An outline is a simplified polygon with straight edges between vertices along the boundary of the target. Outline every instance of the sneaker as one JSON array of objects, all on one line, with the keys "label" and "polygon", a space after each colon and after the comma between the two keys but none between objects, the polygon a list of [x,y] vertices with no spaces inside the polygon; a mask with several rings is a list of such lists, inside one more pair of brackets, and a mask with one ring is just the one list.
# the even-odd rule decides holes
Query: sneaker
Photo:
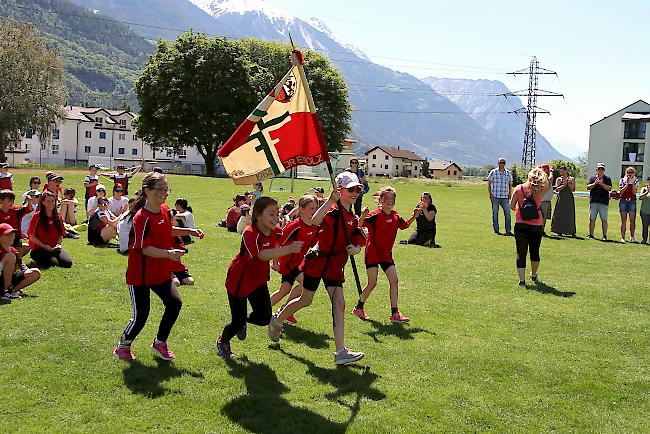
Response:
[{"label": "sneaker", "polygon": [[397,311],[389,317],[389,319],[392,323],[397,324],[402,324],[406,323],[410,321],[410,318],[406,317],[403,315],[398,311]]},{"label": "sneaker", "polygon": [[276,322],[277,314],[274,314],[271,320],[268,325],[268,335],[270,339],[274,342],[278,342],[282,333],[282,325],[281,325]]},{"label": "sneaker", "polygon": [[158,342],[154,341],[151,346],[151,350],[159,357],[164,360],[170,361],[175,358],[174,354],[168,347],[167,342]]},{"label": "sneaker", "polygon": [[626,243],[626,240],[623,238],[621,238],[621,243]]},{"label": "sneaker", "polygon": [[631,244],[632,243],[636,243],[638,242],[634,236],[633,235],[630,239]]},{"label": "sneaker", "polygon": [[515,235],[511,232],[506,232],[505,235],[508,236],[513,236]]},{"label": "sneaker", "polygon": [[131,362],[131,361],[135,361],[136,359],[135,355],[131,352],[131,347],[129,346],[123,346],[117,345],[112,353],[119,358],[119,359]]},{"label": "sneaker", "polygon": [[342,350],[334,353],[334,363],[337,365],[344,365],[358,361],[364,357],[364,352],[358,352],[350,351],[347,347]]},{"label": "sneaker", "polygon": [[500,231],[498,230],[494,230],[494,233],[497,235],[501,235]]},{"label": "sneaker", "polygon": [[603,234],[602,241],[608,241],[607,237],[608,236],[604,235]]},{"label": "sneaker", "polygon": [[589,239],[595,239],[594,235],[590,234],[586,237]]},{"label": "sneaker", "polygon": [[229,343],[225,343],[221,341],[221,336],[220,334],[215,342],[215,347],[219,356],[229,359],[233,357],[233,354]]},{"label": "sneaker", "polygon": [[530,277],[533,282],[537,282],[538,280],[538,276],[536,275],[531,274]]},{"label": "sneaker", "polygon": [[5,294],[5,298],[6,297],[12,300],[18,299],[22,299],[22,296],[17,293],[9,292]]},{"label": "sneaker", "polygon": [[297,324],[297,320],[294,315],[291,315],[286,318],[285,323],[287,323],[291,325],[295,325]]},{"label": "sneaker", "polygon": [[236,337],[240,340],[245,340],[247,336],[247,324],[243,324],[245,325],[240,329],[236,335]]},{"label": "sneaker", "polygon": [[10,304],[12,300],[11,299],[7,297],[7,294],[4,294],[0,295],[0,304]]},{"label": "sneaker", "polygon": [[525,281],[519,281],[518,285],[520,286],[524,286],[526,285]]},{"label": "sneaker", "polygon": [[366,314],[364,309],[363,308],[359,309],[355,307],[351,313],[355,315],[362,320],[364,320],[364,321],[369,319],[369,316]]}]

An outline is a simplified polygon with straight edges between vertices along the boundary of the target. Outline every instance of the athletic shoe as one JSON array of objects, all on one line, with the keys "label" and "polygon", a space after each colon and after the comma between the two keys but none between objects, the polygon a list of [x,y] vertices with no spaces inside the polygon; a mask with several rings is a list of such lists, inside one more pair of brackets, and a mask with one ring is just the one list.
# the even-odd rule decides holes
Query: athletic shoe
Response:
[{"label": "athletic shoe", "polygon": [[364,357],[364,352],[358,352],[350,351],[347,347],[342,350],[334,353],[334,363],[337,365],[344,365],[358,361]]},{"label": "athletic shoe", "polygon": [[136,359],[135,355],[131,352],[131,350],[130,346],[121,346],[117,345],[113,352],[113,354],[119,358],[119,359],[131,362],[131,361],[135,361]]},{"label": "athletic shoe", "polygon": [[0,304],[9,304],[11,303],[11,299],[7,297],[7,294],[4,294],[0,295]]},{"label": "athletic shoe", "polygon": [[294,315],[291,315],[286,318],[285,323],[287,323],[291,325],[295,325],[297,324],[297,320]]},{"label": "athletic shoe", "polygon": [[16,293],[9,292],[5,294],[5,298],[6,297],[13,300],[18,299],[22,299],[22,297],[17,293]]},{"label": "athletic shoe", "polygon": [[538,280],[538,276],[536,275],[531,274],[530,277],[533,282],[537,282]]},{"label": "athletic shoe", "polygon": [[402,324],[406,323],[410,321],[410,318],[406,317],[403,315],[398,311],[397,311],[389,317],[389,319],[392,323],[397,324]]},{"label": "athletic shoe", "polygon": [[525,281],[519,281],[518,285],[520,286],[524,286],[526,285]]},{"label": "athletic shoe", "polygon": [[626,240],[623,238],[621,238],[621,243],[626,243]]},{"label": "athletic shoe", "polygon": [[219,335],[215,343],[215,347],[219,356],[229,359],[233,357],[233,354],[229,343],[225,343],[221,341],[221,335]]},{"label": "athletic shoe", "polygon": [[506,232],[505,235],[508,236],[513,236],[515,235],[511,232]]},{"label": "athletic shoe", "polygon": [[352,312],[352,314],[356,315],[359,318],[364,321],[369,319],[369,316],[366,314],[364,309],[363,308],[359,309],[355,307]]},{"label": "athletic shoe", "polygon": [[277,314],[274,314],[271,320],[268,325],[268,335],[270,339],[274,342],[278,342],[282,333],[283,330],[281,325],[276,322]]},{"label": "athletic shoe", "polygon": [[239,340],[245,340],[247,336],[247,324],[243,324],[245,325],[238,331],[236,335]]},{"label": "athletic shoe", "polygon": [[634,236],[633,235],[630,239],[631,244],[632,243],[636,243],[638,242]]},{"label": "athletic shoe", "polygon": [[496,230],[494,230],[494,233],[497,235],[501,235],[500,231]]},{"label": "athletic shoe", "polygon": [[607,236],[604,235],[602,238],[602,241],[608,241]]},{"label": "athletic shoe", "polygon": [[589,239],[595,239],[594,235],[591,234],[586,237]]},{"label": "athletic shoe", "polygon": [[164,360],[170,361],[175,358],[174,354],[168,347],[167,342],[157,342],[155,340],[151,346],[151,350],[160,358]]}]

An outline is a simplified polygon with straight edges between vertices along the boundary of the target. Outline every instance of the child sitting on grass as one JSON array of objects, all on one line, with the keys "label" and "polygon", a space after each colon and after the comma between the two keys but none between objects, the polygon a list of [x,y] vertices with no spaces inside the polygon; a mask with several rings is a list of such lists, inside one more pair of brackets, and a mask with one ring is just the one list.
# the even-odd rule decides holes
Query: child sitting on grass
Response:
[{"label": "child sitting on grass", "polygon": [[0,266],[2,273],[2,285],[0,292],[5,299],[20,299],[24,295],[23,289],[40,279],[40,271],[36,268],[27,268],[23,263],[21,257],[16,249],[13,245],[19,231],[6,223],[0,223]]},{"label": "child sitting on grass", "polygon": [[251,222],[251,208],[248,204],[244,204],[240,207],[240,211],[241,215],[237,224],[237,233],[242,234],[246,226],[248,226]]}]

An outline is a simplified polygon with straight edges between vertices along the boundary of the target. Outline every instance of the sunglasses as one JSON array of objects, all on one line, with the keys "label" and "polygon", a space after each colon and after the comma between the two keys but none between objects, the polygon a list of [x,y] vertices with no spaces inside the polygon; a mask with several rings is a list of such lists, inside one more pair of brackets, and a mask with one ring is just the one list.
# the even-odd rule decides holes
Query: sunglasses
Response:
[{"label": "sunglasses", "polygon": [[353,187],[347,188],[347,191],[350,193],[359,192],[361,191],[361,187],[357,186]]},{"label": "sunglasses", "polygon": [[598,170],[601,171],[599,170],[604,170],[606,169],[601,167],[596,169]]},{"label": "sunglasses", "polygon": [[39,181],[33,181],[32,184],[40,185],[42,183]]}]

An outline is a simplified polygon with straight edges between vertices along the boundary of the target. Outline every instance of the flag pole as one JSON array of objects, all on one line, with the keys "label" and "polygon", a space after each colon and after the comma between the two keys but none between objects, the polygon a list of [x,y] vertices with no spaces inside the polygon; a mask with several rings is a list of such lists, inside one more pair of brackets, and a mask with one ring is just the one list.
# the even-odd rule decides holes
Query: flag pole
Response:
[{"label": "flag pole", "polygon": [[[298,67],[300,78],[305,91],[311,113],[317,114],[317,110],[305,75],[301,54],[299,57],[292,40],[290,33],[289,36],[293,51],[292,52],[292,64]],[[323,150],[327,153],[326,163],[332,186],[333,189],[337,189],[336,181],[332,165],[329,156],[329,152],[325,145]],[[358,294],[361,295],[362,291],[361,284],[354,256],[350,255],[349,257],[353,271]],[[351,244],[350,236],[347,230],[345,218],[341,201],[340,198],[337,202],[338,207],[341,212],[340,214],[346,241],[346,246]],[[315,119],[319,123],[318,118]]]}]

